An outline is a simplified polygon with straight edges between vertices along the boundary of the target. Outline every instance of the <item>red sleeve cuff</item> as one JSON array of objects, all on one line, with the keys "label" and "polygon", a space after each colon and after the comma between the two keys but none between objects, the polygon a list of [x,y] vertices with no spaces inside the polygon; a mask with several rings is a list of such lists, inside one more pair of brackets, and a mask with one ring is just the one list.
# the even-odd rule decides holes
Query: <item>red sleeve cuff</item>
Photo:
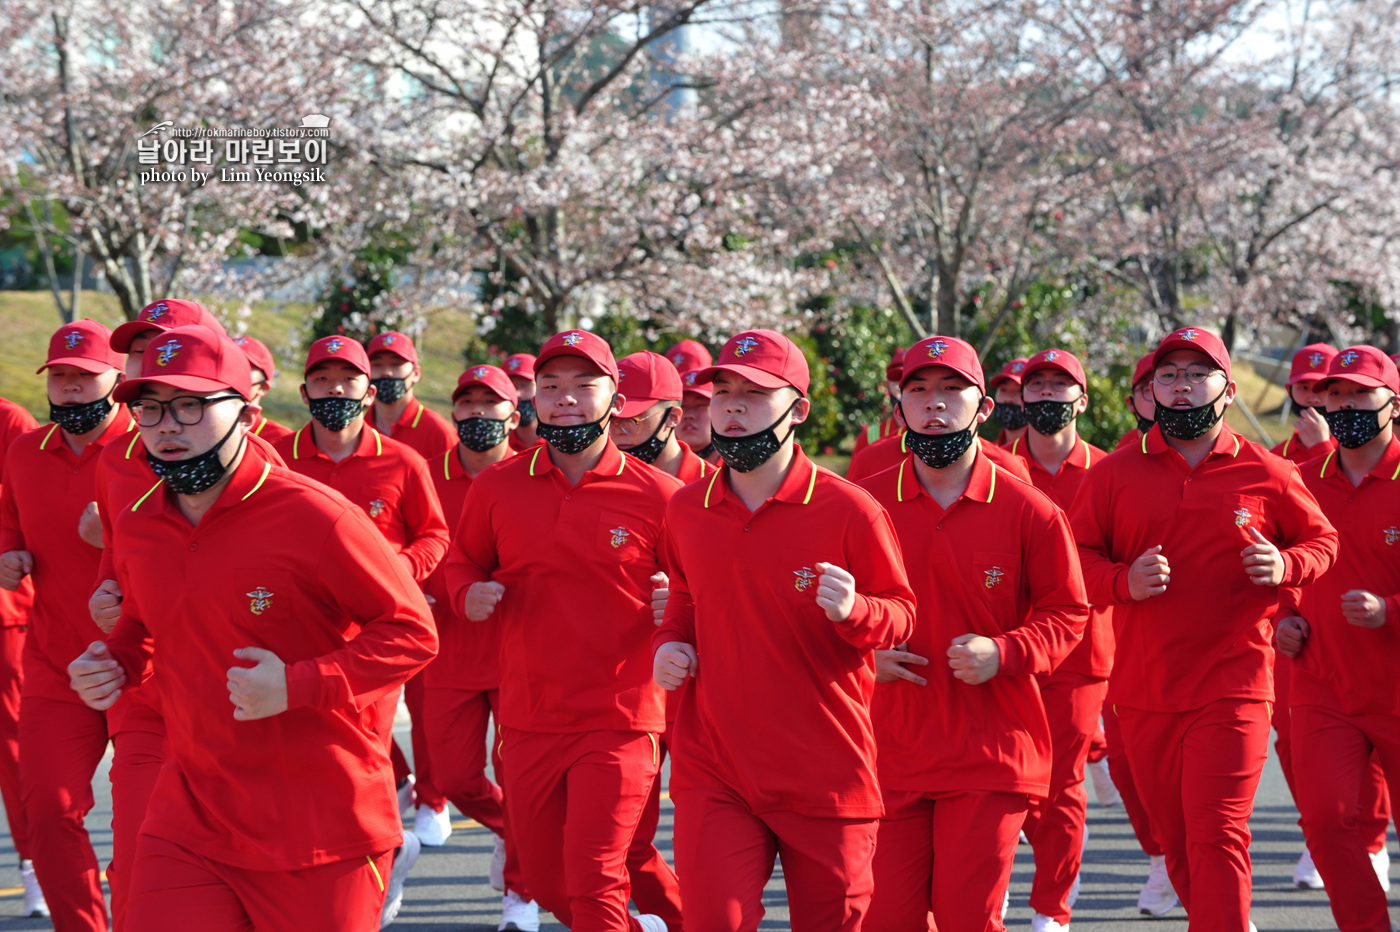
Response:
[{"label": "red sleeve cuff", "polygon": [[6,528],[0,531],[0,553],[4,553],[13,551],[26,549],[23,535],[19,532],[15,530]]},{"label": "red sleeve cuff", "polygon": [[1400,630],[1400,597],[1393,595],[1388,596],[1383,599],[1386,609],[1386,624],[1394,629]]},{"label": "red sleeve cuff", "polygon": [[1025,655],[1023,649],[1017,641],[1007,636],[992,638],[998,649],[1000,661],[999,675],[1017,676],[1022,675],[1025,669]]},{"label": "red sleeve cuff", "polygon": [[1303,576],[1299,559],[1287,549],[1280,552],[1284,563],[1283,579],[1279,587],[1295,586],[1300,584]]},{"label": "red sleeve cuff", "polygon": [[842,621],[835,623],[853,626],[861,626],[868,622],[871,611],[869,601],[866,596],[858,592],[854,596],[852,611],[848,617]]},{"label": "red sleeve cuff", "polygon": [[684,643],[685,639],[681,636],[679,632],[663,628],[654,633],[652,641],[652,649],[653,657],[660,647],[667,643],[676,642],[680,642]]},{"label": "red sleeve cuff", "polygon": [[319,704],[321,675],[317,662],[309,660],[299,662],[286,666],[285,670],[287,693],[288,709],[314,707]]},{"label": "red sleeve cuff", "polygon": [[1113,593],[1116,604],[1129,604],[1134,601],[1131,594],[1128,581],[1130,567],[1124,566],[1117,569],[1113,584]]}]

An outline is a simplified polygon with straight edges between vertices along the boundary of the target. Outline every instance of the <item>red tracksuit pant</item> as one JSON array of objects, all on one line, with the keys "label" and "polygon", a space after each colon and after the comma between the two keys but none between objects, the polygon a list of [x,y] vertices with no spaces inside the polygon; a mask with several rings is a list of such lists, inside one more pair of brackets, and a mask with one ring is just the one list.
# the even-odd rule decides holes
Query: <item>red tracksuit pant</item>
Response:
[{"label": "red tracksuit pant", "polygon": [[1026,794],[987,792],[930,795],[911,791],[884,790],[886,816],[880,820],[873,866],[874,891],[863,927],[870,932],[927,932],[931,912],[937,932],[1004,932],[1001,913],[1028,801]]},{"label": "red tracksuit pant", "polygon": [[339,932],[377,932],[394,852],[390,851],[371,858],[354,858],[302,870],[280,872],[254,870],[218,863],[170,841],[143,834],[138,841],[136,872],[130,907],[131,926],[144,932],[285,932],[289,930],[335,930]]},{"label": "red tracksuit pant", "polygon": [[1251,902],[1250,817],[1257,787],[1267,755],[1270,711],[1266,701],[1223,698],[1198,709],[1181,712],[1154,712],[1116,706],[1136,785],[1151,820],[1154,837],[1162,846],[1173,888],[1191,917],[1191,932],[1247,932]]},{"label": "red tracksuit pant", "polygon": [[1086,815],[1085,766],[1092,739],[1097,732],[1108,680],[1061,672],[1041,679],[1041,693],[1051,731],[1052,755],[1049,797],[1031,801],[1023,827],[1035,855],[1035,868],[1029,904],[1037,912],[1068,926],[1072,914],[1066,900],[1080,871]]},{"label": "red tracksuit pant", "polygon": [[[627,868],[631,884],[632,899],[640,913],[660,916],[666,923],[668,932],[683,932],[683,917],[679,882],[675,872],[653,844],[660,817],[660,798],[663,776],[659,767],[627,857]],[[667,751],[666,743],[662,741],[659,746],[659,760],[664,762]]]},{"label": "red tracksuit pant", "polygon": [[434,779],[447,800],[466,816],[475,820],[504,840],[506,853],[505,886],[527,901],[532,899],[521,875],[515,841],[506,815],[502,790],[486,774],[487,742],[492,741],[491,760],[497,780],[504,780],[498,742],[491,740],[491,717],[498,705],[498,690],[424,689],[422,716],[426,741],[433,747]]},{"label": "red tracksuit pant", "polygon": [[641,925],[626,911],[630,894],[626,858],[659,766],[658,737],[642,732],[597,731],[574,734],[553,734],[502,729],[500,757],[504,765],[504,796],[524,878],[538,904],[575,932],[641,932]]},{"label": "red tracksuit pant", "polygon": [[676,797],[674,846],[688,932],[754,932],[764,916],[763,891],[772,874],[776,857],[781,857],[793,932],[858,932],[874,889],[872,863],[879,820],[810,817],[791,812],[756,813],[722,786],[710,791],[688,790]]},{"label": "red tracksuit pant", "polygon": [[1109,770],[1137,839],[1144,853],[1151,857],[1162,856],[1162,849],[1153,837],[1151,823],[1135,785],[1132,770],[1123,741],[1117,715],[1111,704],[1105,704],[1102,713],[1103,728],[1108,751]]},{"label": "red tracksuit pant", "polygon": [[0,627],[0,792],[13,842],[20,860],[32,858],[28,844],[27,822],[23,805],[19,769],[19,723],[23,674],[22,657],[27,628],[23,626]]},{"label": "red tracksuit pant", "polygon": [[1400,715],[1349,715],[1315,705],[1292,708],[1291,735],[1295,750],[1294,769],[1296,792],[1305,834],[1313,859],[1325,883],[1339,932],[1391,932],[1387,898],[1372,868],[1367,847],[1374,842],[1373,828],[1364,824],[1363,796],[1371,780],[1375,760],[1378,756],[1393,796],[1400,791]]},{"label": "red tracksuit pant", "polygon": [[[109,740],[107,715],[77,703],[26,695],[22,701],[19,736],[22,795],[30,832],[30,846],[38,880],[43,888],[57,932],[104,932],[108,927],[96,858],[83,819],[94,804],[92,782]],[[137,834],[160,767],[163,735],[137,730],[125,730],[113,736],[114,756],[110,769],[113,803],[113,858],[108,870],[117,928],[125,928],[125,912]]]},{"label": "red tracksuit pant", "polygon": [[[1378,755],[1373,756],[1368,778],[1361,785],[1360,807],[1358,815],[1358,826],[1363,838],[1367,838],[1367,851],[1375,853],[1385,846],[1390,820],[1390,801],[1386,781]],[[1292,798],[1298,806],[1292,758],[1291,697],[1291,660],[1276,652],[1274,669],[1276,702],[1272,722],[1276,737],[1274,746]]]}]

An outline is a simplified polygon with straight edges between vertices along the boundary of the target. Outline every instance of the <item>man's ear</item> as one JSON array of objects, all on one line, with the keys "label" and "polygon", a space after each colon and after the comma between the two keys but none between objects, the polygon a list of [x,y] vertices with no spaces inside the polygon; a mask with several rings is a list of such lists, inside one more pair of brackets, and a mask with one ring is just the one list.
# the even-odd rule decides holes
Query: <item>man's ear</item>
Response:
[{"label": "man's ear", "polygon": [[800,396],[794,404],[791,414],[791,424],[796,425],[805,422],[810,412],[811,404],[810,400],[804,396]]},{"label": "man's ear", "polygon": [[674,429],[679,425],[683,411],[679,405],[668,409],[662,426],[668,426]]},{"label": "man's ear", "polygon": [[1086,389],[1076,401],[1075,411],[1077,416],[1084,413],[1088,409],[1089,401]]},{"label": "man's ear", "polygon": [[1236,396],[1238,390],[1237,383],[1231,380],[1226,387],[1224,398],[1225,403],[1228,407],[1233,401]]},{"label": "man's ear", "polygon": [[303,403],[309,406],[310,400],[305,383],[303,382],[299,387],[300,395]]},{"label": "man's ear", "polygon": [[979,425],[986,422],[992,415],[995,409],[995,400],[993,396],[987,395],[983,395],[976,416],[976,424]]},{"label": "man's ear", "polygon": [[247,403],[241,413],[239,419],[239,423],[246,428],[250,430],[252,429],[261,415],[261,407],[253,403]]},{"label": "man's ear", "polygon": [[368,409],[372,404],[377,395],[377,389],[371,380],[367,387],[366,394],[363,401],[363,408]]}]

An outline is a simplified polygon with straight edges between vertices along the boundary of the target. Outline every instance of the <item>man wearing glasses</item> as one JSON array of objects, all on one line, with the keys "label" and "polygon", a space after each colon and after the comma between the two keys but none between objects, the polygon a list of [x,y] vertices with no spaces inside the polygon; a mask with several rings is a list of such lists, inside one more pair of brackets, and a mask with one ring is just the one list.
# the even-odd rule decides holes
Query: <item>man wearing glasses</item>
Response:
[{"label": "man wearing glasses", "polygon": [[141,831],[128,913],[130,928],[144,930],[199,928],[211,932],[257,928],[332,928],[361,932],[377,929],[393,850],[403,837],[378,715],[379,701],[430,660],[438,646],[429,608],[404,565],[359,509],[321,485],[249,454],[247,436],[257,419],[246,359],[235,345],[198,326],[171,330],[151,343],[140,378],[124,384],[117,400],[131,403],[151,465],[162,481],[117,516],[114,537],[118,581],[127,595],[121,620],[106,642],[93,642],[67,667],[72,689],[91,709],[106,710],[129,688],[151,677],[154,653],[161,653],[159,687],[169,732],[168,755]]},{"label": "man wearing glasses", "polygon": [[[1098,726],[1113,658],[1112,615],[1106,607],[1095,607],[1089,614],[1082,640],[1051,673],[1039,677],[1040,690],[1051,732],[1052,754],[1049,795],[1030,804],[1024,828],[1035,854],[1036,867],[1030,898],[1033,932],[1053,932],[1070,924],[1071,910],[1079,894],[1079,875],[1086,829],[1085,763]],[[1079,359],[1063,349],[1050,348],[1031,356],[1022,371],[1020,385],[1028,433],[1012,442],[1009,449],[1022,458],[1035,486],[1062,509],[1069,509],[1089,470],[1107,454],[1079,437],[1076,418],[1088,409],[1087,380]]]},{"label": "man wearing glasses", "polygon": [[1191,917],[1193,930],[1248,930],[1251,893],[1248,820],[1267,751],[1272,686],[1272,621],[1279,607],[1280,587],[1306,585],[1322,574],[1337,556],[1337,536],[1293,466],[1234,433],[1221,419],[1235,395],[1228,352],[1218,336],[1191,326],[1167,335],[1154,353],[1155,423],[1137,448],[1125,448],[1092,467],[1070,513],[1091,602],[1122,613],[1109,698],[1117,713],[1134,780],[1164,854],[1173,887]]},{"label": "man wearing glasses", "polygon": [[613,442],[624,452],[687,483],[709,475],[716,468],[698,456],[676,435],[681,416],[681,402],[684,391],[680,374],[668,359],[655,353],[643,351],[629,355],[618,362],[620,389],[626,400],[619,415],[608,423]]},{"label": "man wearing glasses", "polygon": [[[253,337],[241,336],[233,339],[248,358],[252,371],[252,397],[248,400],[256,406],[270,391],[276,375],[275,361],[271,352],[265,344]],[[250,433],[272,444],[294,432],[289,428],[271,420],[263,415]]]}]

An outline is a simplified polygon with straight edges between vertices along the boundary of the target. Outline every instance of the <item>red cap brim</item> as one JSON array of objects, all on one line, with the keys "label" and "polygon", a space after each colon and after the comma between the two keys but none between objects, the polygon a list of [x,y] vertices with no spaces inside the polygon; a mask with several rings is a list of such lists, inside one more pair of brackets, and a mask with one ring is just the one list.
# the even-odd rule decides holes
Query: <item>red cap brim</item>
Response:
[{"label": "red cap brim", "polygon": [[187,375],[174,375],[163,377],[145,377],[123,381],[117,388],[113,395],[114,402],[125,403],[135,400],[146,385],[161,385],[202,394],[209,394],[224,390],[238,391],[232,386],[216,379]]},{"label": "red cap brim", "polygon": [[98,374],[120,367],[107,360],[76,356],[60,356],[49,359],[36,370],[36,374],[42,373],[46,368],[56,365],[70,365],[89,373]]},{"label": "red cap brim", "polygon": [[749,366],[731,364],[710,366],[696,371],[695,385],[712,383],[715,375],[723,370],[740,376],[762,387],[774,389],[786,386],[796,388],[792,383],[765,370]]},{"label": "red cap brim", "polygon": [[619,415],[623,418],[633,418],[637,417],[653,406],[659,403],[663,399],[649,398],[633,398],[625,396],[626,398]]},{"label": "red cap brim", "polygon": [[1366,387],[1376,388],[1381,387],[1394,388],[1384,380],[1376,377],[1359,374],[1350,374],[1346,375],[1332,375],[1320,377],[1317,381],[1323,383],[1334,381],[1346,381]]},{"label": "red cap brim", "polygon": [[138,320],[125,322],[113,331],[109,341],[112,350],[119,353],[128,353],[133,340],[142,333],[149,331],[164,332],[172,328],[163,326],[151,321]]}]

